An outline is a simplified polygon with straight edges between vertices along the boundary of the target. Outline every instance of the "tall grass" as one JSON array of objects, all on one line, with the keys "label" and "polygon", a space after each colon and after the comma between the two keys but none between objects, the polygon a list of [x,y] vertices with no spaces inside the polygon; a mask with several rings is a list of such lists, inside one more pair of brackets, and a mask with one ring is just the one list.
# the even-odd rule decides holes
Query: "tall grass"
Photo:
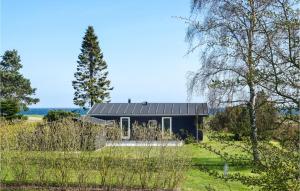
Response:
[{"label": "tall grass", "polygon": [[[96,146],[97,139],[102,138],[113,142],[117,142],[121,141],[121,132],[119,127],[114,124],[109,126],[97,125],[67,119],[58,122],[33,124],[25,123],[8,124],[7,122],[1,122],[0,136],[1,138],[0,146],[1,150],[1,170],[0,174],[1,182],[7,184],[32,184],[46,187],[49,186],[58,186],[62,187],[73,186],[77,186],[81,188],[85,188],[90,186],[103,188],[109,190],[116,188],[131,189],[129,188],[173,189],[179,187],[184,179],[184,175],[190,164],[186,156],[181,147],[168,147],[158,127],[146,128],[137,124],[133,126],[133,135],[136,140],[140,140],[145,142],[147,146],[143,147],[116,147],[118,146],[102,147]],[[155,147],[150,144],[152,140],[161,141],[161,146]]]}]

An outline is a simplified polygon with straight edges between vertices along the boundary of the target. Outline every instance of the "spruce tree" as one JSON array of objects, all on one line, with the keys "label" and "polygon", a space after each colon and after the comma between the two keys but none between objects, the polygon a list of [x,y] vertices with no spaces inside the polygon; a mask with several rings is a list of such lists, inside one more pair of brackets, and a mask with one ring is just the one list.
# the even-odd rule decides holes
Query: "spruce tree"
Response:
[{"label": "spruce tree", "polygon": [[93,106],[93,104],[97,103],[110,102],[110,95],[109,91],[113,89],[110,85],[110,80],[107,79],[108,73],[107,69],[107,65],[103,58],[103,54],[99,46],[99,43],[95,34],[93,27],[89,26],[84,36],[81,48],[81,52],[78,57],[77,66],[77,70],[74,75],[75,79],[72,83],[73,87],[75,91],[73,100],[74,104],[84,108]]}]

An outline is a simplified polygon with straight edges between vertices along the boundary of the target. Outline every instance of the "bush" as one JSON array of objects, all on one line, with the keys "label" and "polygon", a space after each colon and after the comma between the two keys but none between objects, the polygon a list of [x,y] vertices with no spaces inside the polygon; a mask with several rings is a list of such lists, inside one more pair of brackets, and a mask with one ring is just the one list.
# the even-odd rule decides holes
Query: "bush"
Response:
[{"label": "bush", "polygon": [[194,136],[193,135],[189,135],[184,139],[184,143],[186,144],[190,144],[195,143],[197,142]]},{"label": "bush", "polygon": [[[218,131],[224,131],[229,132],[234,134],[235,140],[240,140],[244,137],[250,137],[250,121],[249,112],[247,106],[243,105],[239,105],[232,107],[227,107],[224,112],[217,113],[214,117],[209,123],[211,130]],[[272,138],[273,135],[278,126],[276,122],[278,117],[277,110],[274,104],[268,101],[268,98],[264,92],[259,92],[257,96],[256,107],[257,108],[256,113],[256,123],[258,131],[258,138],[261,140],[266,140]]]},{"label": "bush", "polygon": [[250,132],[250,123],[248,111],[246,107],[244,106],[237,106],[233,107],[227,107],[224,112],[220,112],[215,115],[215,116],[209,123],[211,130],[218,131],[225,131],[234,134],[234,140],[239,140],[243,137],[249,136]]},{"label": "bush", "polygon": [[54,111],[49,111],[47,115],[44,116],[44,120],[48,121],[49,122],[60,120],[66,118],[75,118],[80,117],[80,114],[73,112],[66,111],[60,110],[52,110]]},{"label": "bush", "polygon": [[276,132],[274,138],[285,148],[299,152],[300,146],[300,134],[299,123],[294,121],[286,120],[288,121],[284,121],[280,127]]},{"label": "bush", "polygon": [[[85,187],[103,188],[103,190],[111,190],[116,187],[121,189],[128,190],[132,188],[171,189],[177,188],[184,179],[185,172],[189,168],[190,162],[185,152],[183,152],[179,146],[169,147],[165,145],[162,138],[158,137],[162,144],[161,146],[129,147],[108,146],[96,152],[91,152],[89,148],[95,147],[85,147],[83,149],[81,144],[88,146],[93,145],[97,134],[106,135],[106,139],[119,142],[120,138],[120,129],[117,125],[106,127],[91,124],[66,119],[57,121],[51,122],[46,122],[32,126],[28,123],[21,123],[12,125],[3,123],[4,129],[0,128],[0,138],[6,140],[0,143],[2,151],[0,160],[1,164],[0,168],[0,183],[19,184],[26,182],[36,186],[44,186],[45,190],[49,186],[77,186],[85,190]],[[156,137],[158,131],[154,129],[145,132],[145,127],[135,125],[135,136],[140,140],[144,140],[147,145],[148,139],[143,133],[150,134]]]}]

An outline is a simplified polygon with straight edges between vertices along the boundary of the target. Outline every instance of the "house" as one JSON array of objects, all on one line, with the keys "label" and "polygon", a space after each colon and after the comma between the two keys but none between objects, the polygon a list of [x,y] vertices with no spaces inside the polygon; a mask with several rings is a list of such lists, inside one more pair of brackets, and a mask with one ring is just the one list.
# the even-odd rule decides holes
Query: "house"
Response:
[{"label": "house", "polygon": [[203,118],[208,116],[208,108],[206,103],[150,103],[146,102],[138,103],[132,103],[129,99],[127,103],[100,103],[96,104],[88,111],[87,116],[104,120],[113,120],[118,122],[122,131],[122,136],[121,134],[123,140],[132,140],[131,134],[132,130],[132,125],[136,122],[140,124],[157,124],[161,129],[162,134],[167,135],[177,135],[179,138],[184,139],[188,136],[192,136],[198,140],[202,140],[203,136],[202,131],[196,126],[203,124]]}]

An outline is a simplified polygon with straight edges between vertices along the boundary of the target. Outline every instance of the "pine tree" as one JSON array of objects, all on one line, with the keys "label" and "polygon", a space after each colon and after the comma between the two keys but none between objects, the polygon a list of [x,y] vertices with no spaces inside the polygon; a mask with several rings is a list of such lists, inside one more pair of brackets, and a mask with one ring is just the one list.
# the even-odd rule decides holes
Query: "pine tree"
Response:
[{"label": "pine tree", "polygon": [[27,106],[39,102],[39,99],[34,97],[36,90],[36,88],[32,88],[30,80],[26,78],[20,73],[20,69],[22,68],[21,59],[16,50],[8,50],[3,53],[0,63],[0,99],[1,115],[5,115],[6,112],[4,108],[7,108],[7,111],[10,110],[8,113],[16,113],[20,110],[28,110]]},{"label": "pine tree", "polygon": [[107,79],[108,73],[107,69],[107,65],[103,58],[103,54],[99,46],[99,43],[95,34],[93,27],[89,26],[84,36],[81,48],[81,52],[78,57],[77,66],[77,71],[74,75],[75,79],[72,83],[75,90],[74,97],[74,104],[84,108],[93,106],[93,104],[97,103],[110,102],[110,95],[109,91],[113,89],[110,85],[110,80]]}]

